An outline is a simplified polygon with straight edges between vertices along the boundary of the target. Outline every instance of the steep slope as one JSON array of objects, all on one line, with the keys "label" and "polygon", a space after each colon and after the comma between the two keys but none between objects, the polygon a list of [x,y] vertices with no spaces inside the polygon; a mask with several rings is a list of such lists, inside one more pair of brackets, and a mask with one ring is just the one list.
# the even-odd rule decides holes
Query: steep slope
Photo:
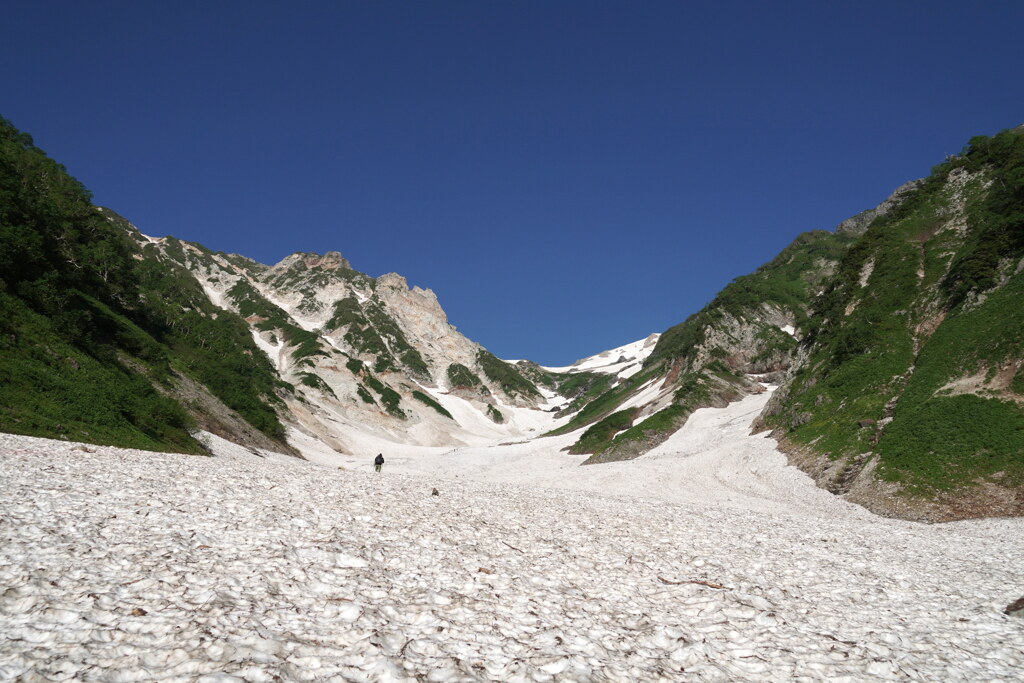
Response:
[{"label": "steep slope", "polygon": [[794,460],[831,490],[884,513],[943,519],[1000,514],[1024,514],[1024,313],[1024,136],[1020,128],[991,138],[975,137],[961,155],[948,160],[910,190],[899,207],[873,220],[851,248],[813,306],[815,318],[791,378],[769,405],[763,421],[790,447]]},{"label": "steep slope", "polygon": [[191,435],[197,427],[248,446],[291,452],[287,438],[316,438],[342,450],[368,446],[365,439],[443,445],[522,435],[553,393],[537,387],[516,368],[498,359],[454,330],[431,291],[411,288],[395,273],[373,278],[357,272],[338,254],[295,254],[272,267],[169,237],[149,238],[112,210],[94,207],[86,190],[7,121],[0,124],[0,430],[115,445],[194,452],[204,449]]},{"label": "steep slope", "polygon": [[749,275],[736,278],[712,302],[680,324],[664,332],[638,372],[593,399],[557,434],[590,425],[570,451],[577,453],[593,453],[587,464],[632,459],[656,446],[684,424],[689,415],[700,407],[721,406],[744,395],[764,391],[757,379],[777,378],[789,367],[800,338],[809,326],[808,307],[824,280],[831,274],[853,237],[839,233],[816,231],[802,234],[776,258]]},{"label": "steep slope", "polygon": [[718,406],[763,389],[762,382],[783,383],[754,428],[773,430],[795,462],[831,491],[886,514],[943,520],[1024,512],[1024,238],[1024,127],[989,138],[975,137],[962,154],[937,167],[928,178],[906,183],[878,206],[840,223],[836,230],[804,233],[767,265],[732,282],[702,310],[664,333],[640,372],[590,397],[556,435],[587,427],[569,451],[592,454],[585,464],[632,459],[665,441],[699,407]]},{"label": "steep slope", "polygon": [[725,404],[781,383],[756,428],[771,428],[795,461],[826,488],[883,513],[934,519],[1024,513],[1024,130],[977,138],[922,180],[907,183],[881,204],[826,231],[805,232],[768,264],[730,283],[704,308],[665,332],[560,368],[544,368],[528,361],[504,362],[456,331],[430,290],[412,288],[396,273],[373,278],[357,271],[338,252],[293,254],[272,267],[176,239],[147,237],[114,211],[93,207],[87,191],[10,124],[0,118],[0,431],[144,448],[202,453],[204,445],[191,436],[200,428],[249,447],[295,452],[290,444],[320,444],[352,454],[399,444],[432,447],[480,446],[531,438],[548,429],[590,464],[634,458],[665,442],[699,408]]},{"label": "steep slope", "polygon": [[656,333],[645,338],[613,349],[607,350],[580,360],[569,366],[559,367],[544,367],[547,371],[560,374],[578,374],[582,372],[595,372],[614,376],[620,380],[627,379],[641,370],[644,362],[653,351],[661,335]]},{"label": "steep slope", "polygon": [[271,363],[275,379],[285,387],[283,420],[292,428],[347,452],[364,447],[363,439],[429,445],[461,445],[484,438],[493,439],[521,435],[522,420],[510,418],[519,413],[533,411],[548,401],[539,389],[512,365],[502,362],[452,327],[432,291],[409,287],[403,278],[393,273],[373,278],[357,271],[338,252],[293,254],[271,267],[240,256],[211,252],[200,245],[174,239],[146,237],[129,224],[121,224],[140,250],[138,257],[193,280],[211,305],[245,322],[252,341]]},{"label": "steep slope", "polygon": [[32,138],[0,118],[0,431],[151,449],[202,452],[202,446],[189,435],[197,424],[182,404],[168,395],[184,368],[179,355],[148,332],[161,324],[140,295],[142,282],[128,243],[92,206],[88,192],[33,144]]}]

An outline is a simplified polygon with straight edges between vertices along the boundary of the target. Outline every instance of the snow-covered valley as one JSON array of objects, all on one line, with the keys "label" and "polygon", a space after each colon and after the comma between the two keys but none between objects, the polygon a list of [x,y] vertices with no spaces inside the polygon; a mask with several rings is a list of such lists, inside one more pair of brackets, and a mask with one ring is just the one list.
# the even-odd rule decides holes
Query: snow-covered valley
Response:
[{"label": "snow-covered valley", "polygon": [[[357,457],[304,445],[311,462],[248,450],[208,437],[217,457],[167,455],[0,434],[0,680],[250,680],[734,680],[847,679],[966,680],[1019,679],[1024,663],[1024,620],[1002,614],[1003,607],[1024,594],[1024,519],[1001,519],[929,525],[877,517],[819,489],[777,452],[771,439],[746,433],[768,394],[748,396],[724,409],[701,409],[664,445],[632,462],[579,467],[582,457],[561,452],[574,435],[463,449],[390,446],[382,474],[371,471],[378,442]],[[538,411],[537,434],[548,418]]]}]

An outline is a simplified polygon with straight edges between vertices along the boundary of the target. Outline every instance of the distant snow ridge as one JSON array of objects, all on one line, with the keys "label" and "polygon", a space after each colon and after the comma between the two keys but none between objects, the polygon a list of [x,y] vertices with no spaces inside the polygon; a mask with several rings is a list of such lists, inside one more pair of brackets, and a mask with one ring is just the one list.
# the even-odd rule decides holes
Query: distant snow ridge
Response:
[{"label": "distant snow ridge", "polygon": [[657,344],[660,334],[654,333],[643,339],[595,355],[578,361],[570,366],[556,367],[546,367],[545,369],[553,372],[568,373],[579,371],[591,371],[615,375],[622,379],[628,378],[641,370],[643,363],[652,352]]},{"label": "distant snow ridge", "polygon": [[395,474],[346,471],[211,442],[223,455],[209,458],[122,450],[0,434],[0,636],[0,680],[411,681],[885,680],[1017,680],[1024,665],[1024,626],[1001,611],[1024,587],[1024,520],[1004,519],[929,526],[868,515],[791,515],[707,504],[679,504],[594,493]]}]

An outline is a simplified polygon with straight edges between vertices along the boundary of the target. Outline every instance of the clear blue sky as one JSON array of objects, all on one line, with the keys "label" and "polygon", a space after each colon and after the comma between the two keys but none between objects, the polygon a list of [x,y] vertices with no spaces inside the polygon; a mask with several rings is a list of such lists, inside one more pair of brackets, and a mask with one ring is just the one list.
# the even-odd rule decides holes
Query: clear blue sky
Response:
[{"label": "clear blue sky", "polygon": [[453,325],[500,356],[560,364],[667,329],[701,307],[727,282],[769,260],[802,230],[827,228],[883,199],[897,184],[922,175],[976,134],[991,134],[1024,122],[1023,2],[605,2],[601,0],[516,2],[84,2],[6,1],[0,22],[0,111],[92,190],[96,202],[119,211],[151,236],[169,234],[272,264],[294,251],[341,251],[357,269],[375,276],[392,270],[436,292]]}]

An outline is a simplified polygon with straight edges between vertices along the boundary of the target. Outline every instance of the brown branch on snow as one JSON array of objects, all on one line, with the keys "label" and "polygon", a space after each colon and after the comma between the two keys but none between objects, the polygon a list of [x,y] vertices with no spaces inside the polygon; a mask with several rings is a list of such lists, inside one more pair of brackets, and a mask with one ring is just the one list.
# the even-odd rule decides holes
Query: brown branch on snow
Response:
[{"label": "brown branch on snow", "polygon": [[725,586],[707,581],[699,580],[688,580],[674,581],[666,579],[659,575],[657,578],[663,583],[670,585],[695,584],[702,585],[716,589],[725,589]]},{"label": "brown branch on snow", "polygon": [[522,550],[511,545],[504,541],[501,541],[503,544],[512,549],[525,554]]}]

